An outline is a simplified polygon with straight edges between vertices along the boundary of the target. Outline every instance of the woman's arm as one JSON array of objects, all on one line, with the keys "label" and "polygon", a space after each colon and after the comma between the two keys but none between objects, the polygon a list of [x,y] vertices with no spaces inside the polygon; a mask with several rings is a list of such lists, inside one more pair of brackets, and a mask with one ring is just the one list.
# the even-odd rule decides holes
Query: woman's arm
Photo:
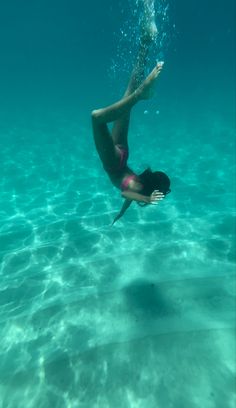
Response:
[{"label": "woman's arm", "polygon": [[149,196],[145,196],[133,191],[128,190],[122,192],[122,196],[126,198],[127,199],[145,203],[150,204],[158,204],[158,201],[162,200],[164,198],[164,194],[161,192],[157,190],[154,190],[152,194]]},{"label": "woman's arm", "polygon": [[115,222],[122,217],[126,210],[128,209],[132,202],[131,200],[126,199],[119,213],[115,218],[113,221],[112,225],[114,225]]},{"label": "woman's arm", "polygon": [[140,202],[149,203],[150,203],[150,197],[142,195],[136,192],[128,190],[129,191],[123,191],[121,195],[125,198],[129,200],[132,200]]},{"label": "woman's arm", "polygon": [[131,191],[126,191],[122,192],[122,196],[126,198],[126,199],[119,213],[115,218],[113,221],[112,226],[119,219],[120,219],[131,204],[133,200],[138,202],[142,202],[148,204],[158,204],[158,201],[162,200],[164,198],[164,194],[163,193],[158,191],[159,190],[154,190],[154,192],[150,195],[152,196],[145,196],[135,192]]}]

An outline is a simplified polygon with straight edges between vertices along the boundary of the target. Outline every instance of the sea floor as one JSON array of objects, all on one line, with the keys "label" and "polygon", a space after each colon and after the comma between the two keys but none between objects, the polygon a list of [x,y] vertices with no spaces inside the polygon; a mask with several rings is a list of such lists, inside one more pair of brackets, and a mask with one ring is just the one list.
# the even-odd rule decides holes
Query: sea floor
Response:
[{"label": "sea floor", "polygon": [[[32,117],[30,123],[18,118],[13,124],[9,121],[1,128],[0,235],[1,282],[0,291],[0,408],[157,408],[233,408],[236,403],[235,385],[236,361],[235,329],[236,325],[235,260],[235,188],[234,184],[235,164],[233,138],[234,130],[223,123],[214,122],[208,140],[200,128],[194,128],[191,141],[188,128],[182,124],[170,126],[168,131],[157,123],[157,116],[137,118],[131,130],[130,146],[131,150],[130,165],[141,171],[149,164],[167,172],[172,180],[172,193],[157,207],[141,208],[133,204],[122,219],[111,228],[111,222],[119,210],[122,202],[118,191],[112,187],[100,164],[93,145],[90,127],[55,113],[47,118]],[[144,150],[141,141],[145,141],[145,158],[140,161]],[[157,144],[153,134],[160,134]]]}]

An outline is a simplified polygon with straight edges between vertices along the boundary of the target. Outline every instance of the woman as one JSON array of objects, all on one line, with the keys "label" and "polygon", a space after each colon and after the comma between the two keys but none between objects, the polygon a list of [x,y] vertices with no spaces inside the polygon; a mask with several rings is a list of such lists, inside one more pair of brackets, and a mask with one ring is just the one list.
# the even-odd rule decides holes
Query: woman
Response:
[{"label": "woman", "polygon": [[[127,89],[122,99],[110,106],[92,112],[92,122],[95,145],[104,168],[110,178],[113,185],[122,191],[121,195],[126,199],[120,212],[113,221],[113,225],[123,215],[133,201],[141,205],[156,204],[165,197],[166,194],[170,192],[170,181],[167,175],[162,172],[153,172],[149,169],[145,170],[142,174],[138,175],[128,167],[127,162],[129,154],[128,141],[128,132],[131,110],[134,105],[141,100],[149,98],[155,81],[161,71],[163,66],[163,62],[159,62],[145,80],[143,80],[145,66],[150,45],[155,38],[157,31],[153,11],[150,7],[150,0],[144,1],[144,21],[142,27],[142,33],[140,43],[140,47],[136,64],[131,76]],[[115,122],[111,134],[110,133],[107,124],[111,122]]]}]

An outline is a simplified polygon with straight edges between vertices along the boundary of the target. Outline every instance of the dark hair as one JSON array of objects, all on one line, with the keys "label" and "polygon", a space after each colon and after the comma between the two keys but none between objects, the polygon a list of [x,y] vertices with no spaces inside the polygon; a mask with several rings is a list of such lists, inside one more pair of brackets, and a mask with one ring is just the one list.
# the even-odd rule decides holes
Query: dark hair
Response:
[{"label": "dark hair", "polygon": [[138,177],[143,187],[141,194],[145,195],[150,196],[154,190],[158,190],[164,194],[164,195],[168,194],[171,190],[170,189],[170,180],[168,176],[163,172],[159,171],[154,172],[149,168],[147,168],[144,172],[139,175]]}]

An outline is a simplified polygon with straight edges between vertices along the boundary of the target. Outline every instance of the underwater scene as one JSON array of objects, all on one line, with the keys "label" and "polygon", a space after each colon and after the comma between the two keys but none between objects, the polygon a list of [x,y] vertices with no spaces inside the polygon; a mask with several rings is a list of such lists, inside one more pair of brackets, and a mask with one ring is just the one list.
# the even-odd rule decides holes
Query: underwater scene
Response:
[{"label": "underwater scene", "polygon": [[[236,244],[235,57],[235,0],[103,0],[99,1],[67,0],[9,0],[0,4],[0,265],[0,408],[234,408],[236,404]],[[146,169],[167,174],[170,184],[165,192],[158,183],[147,193],[147,182],[140,177]],[[129,147],[113,142],[128,137]]]}]

